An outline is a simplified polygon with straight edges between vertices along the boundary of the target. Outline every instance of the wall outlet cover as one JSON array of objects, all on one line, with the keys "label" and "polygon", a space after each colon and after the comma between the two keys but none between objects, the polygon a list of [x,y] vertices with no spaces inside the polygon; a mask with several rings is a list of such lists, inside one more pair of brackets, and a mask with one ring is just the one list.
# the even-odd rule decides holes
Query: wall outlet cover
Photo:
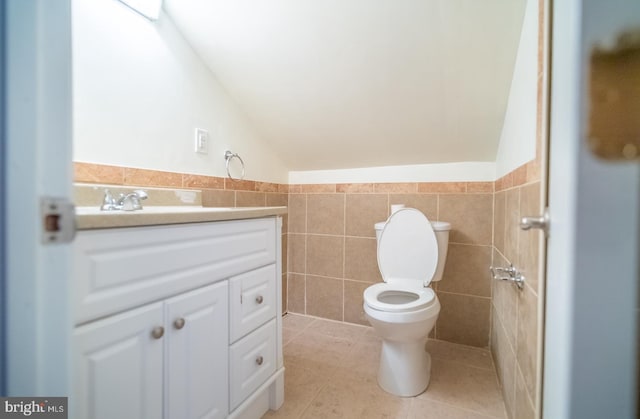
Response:
[{"label": "wall outlet cover", "polygon": [[209,146],[209,132],[203,129],[197,128],[195,130],[195,152],[201,154],[208,154]]}]

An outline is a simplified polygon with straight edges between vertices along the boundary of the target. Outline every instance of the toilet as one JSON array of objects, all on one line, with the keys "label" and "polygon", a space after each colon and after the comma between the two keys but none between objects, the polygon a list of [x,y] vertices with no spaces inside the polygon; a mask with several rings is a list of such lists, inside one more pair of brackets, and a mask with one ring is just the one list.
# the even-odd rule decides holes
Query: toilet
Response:
[{"label": "toilet", "polygon": [[418,209],[404,208],[395,212],[384,222],[376,223],[377,251],[378,265],[384,282],[369,286],[364,292],[364,310],[369,321],[382,341],[382,347],[378,377],[380,387],[393,395],[409,397],[422,393],[429,384],[431,364],[430,355],[426,352],[425,345],[429,334],[436,322],[440,309],[438,298],[429,286],[431,282],[441,280],[447,253],[448,238],[451,225],[446,222],[431,222]]}]

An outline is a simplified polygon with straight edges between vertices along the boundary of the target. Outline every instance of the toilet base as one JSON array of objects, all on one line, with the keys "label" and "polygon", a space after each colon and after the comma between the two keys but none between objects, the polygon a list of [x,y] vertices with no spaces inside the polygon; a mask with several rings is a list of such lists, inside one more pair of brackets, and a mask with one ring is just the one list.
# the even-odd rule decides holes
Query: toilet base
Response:
[{"label": "toilet base", "polygon": [[431,363],[431,358],[429,353],[425,350],[426,339],[418,342],[406,343],[408,342],[383,341],[378,376],[378,383],[382,389],[389,393],[402,397],[410,397],[418,395],[425,391],[430,381]]}]

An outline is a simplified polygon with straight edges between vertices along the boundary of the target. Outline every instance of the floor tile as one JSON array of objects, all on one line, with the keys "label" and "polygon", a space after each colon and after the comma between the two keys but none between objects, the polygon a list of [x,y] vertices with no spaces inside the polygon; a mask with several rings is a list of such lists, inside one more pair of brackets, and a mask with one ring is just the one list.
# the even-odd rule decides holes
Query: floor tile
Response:
[{"label": "floor tile", "polygon": [[470,419],[505,418],[505,410],[491,357],[488,351],[442,341],[430,340],[426,347],[432,356],[431,384],[423,394],[412,398],[397,397],[383,391],[376,382],[382,342],[371,327],[347,324],[300,315],[288,314],[283,321],[283,333],[285,376],[285,404],[276,412],[268,412],[263,418],[294,419],[320,419],[324,418],[369,419],[383,418],[400,419]]},{"label": "floor tile", "polygon": [[426,391],[418,397],[437,401],[464,408],[487,415],[497,417],[504,417],[505,409],[503,401],[495,372],[491,370],[471,367],[459,363],[446,361],[437,358],[433,358],[430,384]]},{"label": "floor tile", "polygon": [[316,320],[315,318],[305,316],[296,314],[288,313],[283,318],[283,327],[293,329],[297,329],[299,330],[304,329]]},{"label": "floor tile", "polygon": [[358,342],[353,347],[349,353],[345,354],[340,363],[342,375],[356,374],[361,376],[370,377],[376,377],[379,368],[381,348],[381,344],[374,344]]},{"label": "floor tile", "polygon": [[306,331],[349,340],[359,340],[367,328],[362,326],[327,320],[322,319],[318,319],[305,329]]},{"label": "floor tile", "polygon": [[395,397],[384,392],[377,385],[375,377],[364,379],[357,377],[346,378],[344,377],[339,380],[333,380],[325,387],[321,391],[305,411],[302,418],[307,419],[330,418],[360,418],[364,419],[375,418],[390,418],[407,419],[411,400]]},{"label": "floor tile", "polygon": [[324,386],[328,383],[329,378],[324,376],[316,371],[296,364],[286,365],[285,374],[285,402],[281,408],[277,411],[270,411],[263,417],[268,418],[299,418]]},{"label": "floor tile", "polygon": [[381,345],[382,341],[375,331],[372,327],[366,327],[364,333],[361,335],[360,342],[365,343],[376,344]]},{"label": "floor tile", "polygon": [[478,368],[482,368],[492,370],[494,369],[491,353],[488,349],[484,349],[466,346],[439,340],[428,340],[426,348],[433,358],[439,358],[447,361],[456,362]]},{"label": "floor tile", "polygon": [[284,346],[285,365],[288,359],[299,364],[306,362],[314,367],[330,371],[340,368],[343,364],[342,360],[351,350],[355,344],[353,341],[305,331],[295,337]]},{"label": "floor tile", "polygon": [[431,400],[417,398],[412,401],[408,419],[487,419],[492,417],[486,416],[475,412]]},{"label": "floor tile", "polygon": [[282,333],[283,345],[285,345],[302,332],[302,330],[300,329],[284,327],[282,329]]}]

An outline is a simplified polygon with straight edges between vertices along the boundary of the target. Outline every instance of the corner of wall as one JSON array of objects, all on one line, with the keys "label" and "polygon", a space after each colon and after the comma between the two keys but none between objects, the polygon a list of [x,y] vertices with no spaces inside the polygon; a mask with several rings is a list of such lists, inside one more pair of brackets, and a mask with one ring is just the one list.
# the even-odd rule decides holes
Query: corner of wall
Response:
[{"label": "corner of wall", "polygon": [[518,51],[514,68],[512,82],[500,140],[496,156],[496,179],[503,176],[536,157],[536,127],[538,74],[537,70],[538,50],[538,0],[528,0],[525,11]]}]

